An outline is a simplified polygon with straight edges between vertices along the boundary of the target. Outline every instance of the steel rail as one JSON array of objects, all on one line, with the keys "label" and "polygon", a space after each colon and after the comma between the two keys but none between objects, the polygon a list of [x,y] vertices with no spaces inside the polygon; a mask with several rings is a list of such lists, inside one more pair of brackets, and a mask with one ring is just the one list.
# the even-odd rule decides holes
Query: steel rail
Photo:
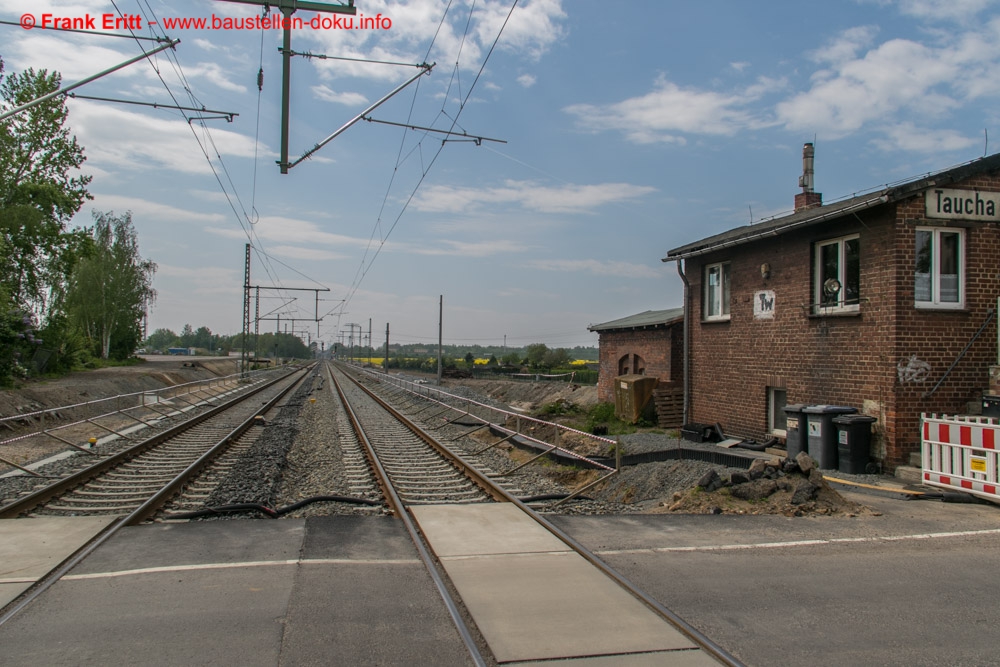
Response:
[{"label": "steel rail", "polygon": [[289,373],[231,399],[205,412],[93,464],[54,483],[37,490],[0,508],[0,518],[14,518],[67,491],[140,454],[145,452],[240,403],[263,390],[288,377]]},{"label": "steel rail", "polygon": [[[425,386],[366,369],[359,370],[375,381],[384,383],[386,386],[393,385],[402,391],[432,403],[413,414],[413,416],[436,404],[444,406],[453,411],[463,411],[463,408],[448,404],[445,399],[453,399],[466,404],[466,412],[472,405],[495,413],[543,426],[555,427],[558,433],[571,433],[612,446],[618,444],[614,440],[584,432],[580,430],[491,406],[477,401],[443,391],[443,390]],[[566,455],[589,463],[599,468],[611,470],[611,468],[566,449],[538,439],[520,432],[519,426],[516,433],[521,437],[547,447],[553,446]],[[508,432],[508,428],[496,422],[490,423],[499,429]],[[432,392],[441,396],[443,400],[439,400],[431,396]],[[440,414],[449,411],[444,409]],[[409,385],[415,389],[403,385]]]},{"label": "steel rail", "polygon": [[[206,453],[168,484],[158,493],[130,513],[107,525],[89,541],[34,584],[0,618],[0,626],[7,622],[65,575],[124,527],[137,524],[153,513],[192,476],[197,474],[215,456],[209,457]],[[311,366],[299,370],[303,372],[303,378],[296,382],[292,382],[275,397],[258,410],[249,418],[211,448],[210,452],[219,453],[253,425],[257,416],[270,410],[294,386],[301,384]],[[294,374],[295,370],[266,385],[268,387]],[[170,487],[171,493],[164,493]],[[198,468],[198,463],[205,463]]]},{"label": "steel rail", "polygon": [[169,500],[180,491],[187,483],[198,475],[239,438],[257,423],[257,417],[269,411],[286,395],[293,389],[301,386],[313,365],[301,369],[302,377],[290,383],[275,396],[193,462],[160,490],[126,517],[123,525],[135,525],[150,518]]},{"label": "steel rail", "polygon": [[[745,667],[745,665],[705,635],[640,589],[623,575],[599,558],[584,546],[561,529],[557,527],[516,497],[500,487],[488,482],[502,499],[513,504],[574,551],[580,555],[675,628],[708,653],[724,664],[733,667]],[[462,458],[452,452],[453,457]]]},{"label": "steel rail", "polygon": [[350,376],[351,375],[344,373],[350,380],[415,435],[428,445],[441,456],[457,467],[478,486],[497,501],[506,501],[510,496],[504,492],[475,466],[445,446],[379,396]]},{"label": "steel rail", "polygon": [[[392,484],[357,416],[347,399],[339,382],[327,366],[325,366],[333,388],[339,397],[351,423],[376,473],[376,477],[386,496],[387,501],[397,517],[401,519],[448,611],[474,663],[479,667],[486,667],[487,663],[482,656],[474,639],[458,608],[457,604],[448,590],[414,523]],[[403,424],[409,424],[409,420],[404,420]]]}]

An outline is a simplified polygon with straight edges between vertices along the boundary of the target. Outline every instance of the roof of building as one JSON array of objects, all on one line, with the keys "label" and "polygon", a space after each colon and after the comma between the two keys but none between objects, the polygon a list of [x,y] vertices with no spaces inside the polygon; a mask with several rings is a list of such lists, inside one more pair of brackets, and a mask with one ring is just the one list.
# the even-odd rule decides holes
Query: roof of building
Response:
[{"label": "roof of building", "polygon": [[637,314],[599,324],[589,325],[588,330],[594,332],[642,328],[672,324],[683,320],[683,307],[664,310],[650,310]]},{"label": "roof of building", "polygon": [[1000,169],[1000,153],[986,157],[917,178],[888,185],[874,191],[820,206],[800,210],[787,215],[740,227],[670,250],[662,261],[667,262],[700,255],[782,233],[909,197],[916,193],[931,187],[942,186],[967,179],[971,176]]}]

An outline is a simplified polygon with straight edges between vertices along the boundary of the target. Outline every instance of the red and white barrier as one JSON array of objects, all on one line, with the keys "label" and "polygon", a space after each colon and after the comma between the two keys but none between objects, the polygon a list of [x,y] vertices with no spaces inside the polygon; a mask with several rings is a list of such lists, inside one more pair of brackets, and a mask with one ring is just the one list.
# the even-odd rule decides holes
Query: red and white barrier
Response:
[{"label": "red and white barrier", "polygon": [[1000,482],[997,477],[1000,464],[1000,419],[987,417],[923,414],[921,426],[922,442],[922,477],[925,484],[961,491],[1000,503]]}]

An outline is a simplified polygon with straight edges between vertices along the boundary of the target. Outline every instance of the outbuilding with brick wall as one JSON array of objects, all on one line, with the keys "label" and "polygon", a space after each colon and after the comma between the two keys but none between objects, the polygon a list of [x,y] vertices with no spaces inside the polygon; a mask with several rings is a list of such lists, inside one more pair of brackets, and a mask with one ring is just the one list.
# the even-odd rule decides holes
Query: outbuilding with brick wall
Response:
[{"label": "outbuilding with brick wall", "polygon": [[687,421],[723,424],[726,433],[760,440],[784,435],[785,403],[845,405],[877,419],[872,456],[889,470],[909,464],[911,452],[919,451],[921,412],[959,414],[976,410],[989,384],[990,366],[997,363],[997,309],[1000,284],[1000,154],[827,205],[812,189],[812,145],[806,144],[801,192],[792,214],[722,233],[669,251],[663,261],[678,261],[685,279],[686,326],[689,336]]},{"label": "outbuilding with brick wall", "polygon": [[683,355],[683,308],[652,310],[588,327],[589,331],[599,333],[599,361],[598,400],[608,402],[615,402],[615,378],[626,375],[644,375],[656,378],[660,382],[653,396],[658,404],[658,422],[661,427],[678,428],[682,422],[679,408]]}]

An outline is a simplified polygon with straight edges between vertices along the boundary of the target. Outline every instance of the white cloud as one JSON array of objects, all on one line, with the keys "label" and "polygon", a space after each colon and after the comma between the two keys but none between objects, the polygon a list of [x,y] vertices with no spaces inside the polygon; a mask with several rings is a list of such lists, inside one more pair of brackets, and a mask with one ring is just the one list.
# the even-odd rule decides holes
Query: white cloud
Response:
[{"label": "white cloud", "polygon": [[730,136],[743,129],[761,127],[766,124],[757,112],[750,109],[750,103],[757,101],[762,95],[782,87],[784,81],[762,78],[750,87],[730,92],[719,92],[682,87],[661,77],[655,82],[652,92],[609,105],[576,104],[567,107],[563,110],[577,117],[577,126],[594,132],[609,129],[621,130],[632,142],[644,144],[660,142],[671,143],[683,143],[687,140],[681,135],[686,133]]},{"label": "white cloud", "polygon": [[471,211],[488,204],[516,204],[527,209],[548,213],[587,213],[601,205],[633,199],[655,191],[654,187],[633,185],[625,183],[608,183],[593,185],[568,185],[557,187],[546,187],[527,181],[507,180],[503,187],[485,188],[445,186],[433,186],[421,189],[414,202],[415,209],[426,211],[459,213]]},{"label": "white cloud", "polygon": [[200,38],[196,38],[192,40],[195,45],[206,51],[216,51],[220,49],[218,45],[209,40]]},{"label": "white cloud", "polygon": [[313,261],[328,261],[341,259],[345,259],[347,255],[337,253],[317,248],[306,248],[298,246],[281,245],[266,249],[269,254],[298,260]]},{"label": "white cloud", "polygon": [[[1000,86],[993,77],[1000,71],[1000,50],[995,39],[1000,35],[1000,21],[995,20],[981,33],[967,33],[944,46],[931,46],[910,40],[894,39],[853,58],[848,47],[832,49],[830,57],[842,58],[832,68],[816,73],[812,89],[794,95],[776,106],[777,117],[790,130],[820,131],[827,138],[843,137],[871,123],[882,123],[901,114],[912,114],[924,119],[943,116],[966,101],[983,95],[1000,93]],[[847,42],[859,44],[848,37]]]},{"label": "white cloud", "polygon": [[878,26],[858,26],[843,31],[823,46],[810,54],[811,59],[817,62],[838,64],[846,62],[856,58],[859,51],[871,45],[878,32]]},{"label": "white cloud", "polygon": [[132,211],[134,218],[150,218],[175,223],[195,222],[206,223],[217,223],[222,222],[227,218],[220,214],[199,212],[179,208],[166,204],[159,203],[146,199],[117,195],[93,193],[95,197],[91,207],[103,210],[114,210],[119,212]]},{"label": "white cloud", "polygon": [[900,0],[899,5],[901,13],[925,19],[942,19],[955,20],[960,22],[970,20],[985,9],[996,4],[996,0]]},{"label": "white cloud", "polygon": [[199,294],[238,294],[242,292],[242,272],[236,269],[220,267],[188,267],[162,263],[158,263],[156,273],[154,277],[154,288],[158,280],[164,279],[181,282],[185,285],[184,291]]},{"label": "white cloud", "polygon": [[[355,58],[411,63],[421,63],[426,57],[430,62],[457,63],[464,70],[477,70],[506,18],[511,4],[505,0],[483,0],[474,4],[454,3],[447,0],[367,0],[355,19],[380,15],[392,20],[389,30],[304,30],[303,37],[319,45],[319,52]],[[567,17],[559,0],[532,0],[518,5],[506,26],[497,48],[535,61],[566,34],[561,22]],[[327,77],[354,76],[386,81],[397,81],[409,75],[405,69],[370,63],[312,60],[313,64]],[[432,37],[435,44],[428,57],[427,49]]]},{"label": "white cloud", "polygon": [[466,257],[485,257],[501,253],[522,252],[529,247],[515,241],[499,239],[493,239],[484,241],[472,242],[466,242],[454,240],[441,240],[433,246],[418,247],[410,248],[414,253],[424,255],[448,255]]},{"label": "white cloud", "polygon": [[523,74],[517,77],[517,81],[521,86],[525,88],[529,88],[533,86],[537,81],[536,76],[529,74]]},{"label": "white cloud", "polygon": [[[95,45],[93,39],[86,40],[80,36],[65,38],[54,33],[29,32],[8,26],[1,26],[5,32],[19,30],[15,37],[5,44],[3,55],[9,69],[22,70],[32,67],[36,70],[45,69],[61,73],[65,85],[95,74],[140,54],[136,48],[126,52]],[[149,69],[148,63],[139,61],[110,75],[114,77],[134,77]]]},{"label": "white cloud", "polygon": [[[255,233],[261,240],[274,241],[285,245],[296,244],[307,246],[320,245],[355,248],[368,246],[368,239],[347,236],[323,231],[317,224],[308,221],[280,216],[262,216],[253,228]],[[230,227],[205,227],[206,232],[225,237],[241,239],[246,237],[242,230]]]},{"label": "white cloud", "polygon": [[[70,112],[70,122],[88,156],[88,163],[110,172],[122,170],[146,170],[169,169],[187,173],[210,174],[211,170],[189,127],[188,123],[125,110],[116,106],[76,99],[68,101]],[[211,128],[211,135],[216,148],[223,157],[231,156],[252,158],[254,154],[254,142],[252,138],[225,129]],[[201,137],[205,130],[195,128]]]},{"label": "white cloud", "polygon": [[536,260],[525,263],[527,267],[541,270],[561,272],[584,272],[602,276],[610,276],[628,278],[661,278],[663,274],[652,267],[637,263],[591,259],[570,259],[564,260],[552,259],[546,260]]},{"label": "white cloud", "polygon": [[310,87],[316,98],[326,101],[349,106],[358,107],[363,107],[368,105],[368,98],[360,93],[352,92],[337,92],[325,85],[318,85]]},{"label": "white cloud", "polygon": [[236,92],[247,92],[247,87],[243,85],[236,83],[230,79],[230,73],[225,70],[216,63],[198,63],[197,65],[185,67],[184,72],[186,77],[191,78],[202,78],[215,85],[223,89]]},{"label": "white cloud", "polygon": [[885,138],[876,139],[873,143],[879,148],[886,151],[904,150],[912,152],[933,154],[964,150],[979,144],[984,140],[980,137],[967,137],[954,130],[931,130],[916,127],[911,123],[907,122],[888,127],[884,129]]}]

